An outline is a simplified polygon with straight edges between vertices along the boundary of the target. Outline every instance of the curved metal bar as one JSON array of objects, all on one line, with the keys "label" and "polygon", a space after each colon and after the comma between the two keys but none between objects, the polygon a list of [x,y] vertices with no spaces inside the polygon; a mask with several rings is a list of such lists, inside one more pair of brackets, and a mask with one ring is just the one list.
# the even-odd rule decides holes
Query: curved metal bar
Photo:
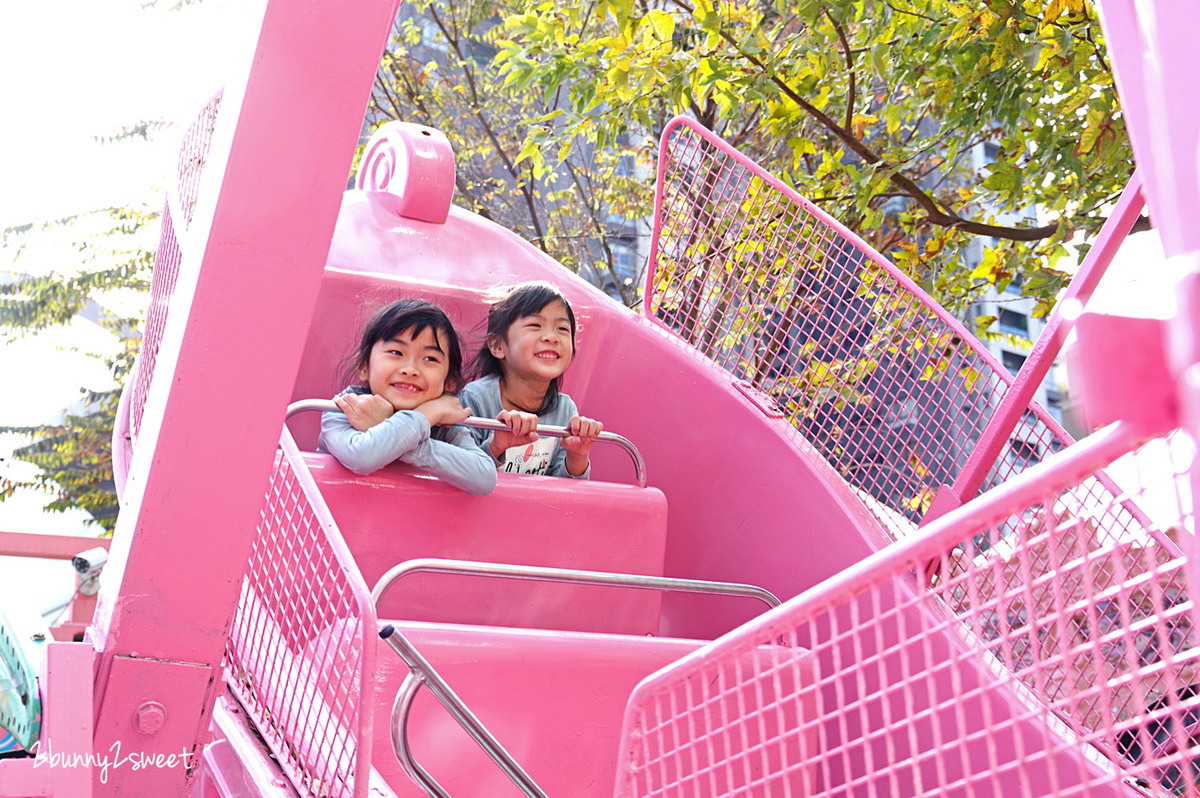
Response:
[{"label": "curved metal bar", "polygon": [[[637,484],[643,487],[647,486],[645,462],[636,446],[625,437],[615,433],[604,431],[597,436],[597,441],[615,445],[625,451],[633,462]],[[295,401],[288,406],[285,419],[304,411],[323,411],[342,412],[332,400],[313,399]],[[509,428],[500,421],[473,416],[454,426],[463,426],[494,431],[505,431]],[[557,426],[547,425],[538,427],[537,433],[544,436],[563,438],[572,434],[567,428]]]},{"label": "curved metal bar", "polygon": [[391,737],[394,752],[409,776],[430,795],[436,798],[452,798],[421,765],[413,758],[407,735],[407,726],[412,704],[418,691],[424,683],[423,676],[411,670],[397,693],[392,712]]},{"label": "curved metal bar", "polygon": [[746,584],[590,571],[433,558],[419,558],[406,561],[392,568],[383,575],[372,590],[372,597],[377,608],[387,590],[403,577],[417,572],[472,575],[533,581],[600,585],[681,592],[741,596],[755,598],[772,607],[780,606],[780,600],[764,588]]},{"label": "curved metal bar", "polygon": [[[394,626],[388,624],[379,630],[380,637],[399,655],[419,681],[423,683],[457,722],[496,763],[523,793],[534,798],[548,798],[542,790],[490,733],[479,720],[453,691],[430,664]],[[402,730],[401,735],[407,748],[407,732]],[[396,745],[396,732],[393,726],[393,744]],[[415,694],[417,687],[409,687],[409,692]],[[436,782],[425,772],[430,782],[436,786]],[[400,692],[406,691],[403,684]],[[432,794],[441,796],[445,792]],[[398,694],[397,705],[401,702]],[[418,771],[424,772],[417,764]],[[411,752],[406,755],[411,759]]]}]

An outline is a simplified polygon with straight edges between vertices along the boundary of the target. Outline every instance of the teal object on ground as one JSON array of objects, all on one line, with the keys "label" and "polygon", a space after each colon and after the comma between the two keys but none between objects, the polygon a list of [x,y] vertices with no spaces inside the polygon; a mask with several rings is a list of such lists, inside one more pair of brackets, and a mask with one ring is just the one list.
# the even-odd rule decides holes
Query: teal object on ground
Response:
[{"label": "teal object on ground", "polygon": [[50,639],[48,630],[40,619],[25,619],[18,613],[0,609],[0,752],[18,747],[31,751],[39,736],[41,719],[41,703],[37,679],[38,669],[36,663],[43,661],[45,648]]}]

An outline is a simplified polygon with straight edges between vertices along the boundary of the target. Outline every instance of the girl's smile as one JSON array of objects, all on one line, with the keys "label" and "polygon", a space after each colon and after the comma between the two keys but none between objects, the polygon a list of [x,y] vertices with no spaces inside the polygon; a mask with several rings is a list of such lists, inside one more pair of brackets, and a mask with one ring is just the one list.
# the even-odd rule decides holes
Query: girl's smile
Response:
[{"label": "girl's smile", "polygon": [[412,328],[401,332],[391,339],[377,341],[372,348],[367,366],[359,370],[358,377],[367,383],[372,393],[386,399],[396,411],[414,409],[425,403],[441,396],[445,391],[445,384],[449,369],[448,360],[433,327],[427,327],[414,336]]},{"label": "girl's smile", "polygon": [[566,307],[560,300],[552,300],[537,313],[519,318],[510,325],[504,336],[494,336],[488,343],[493,355],[504,364],[505,379],[509,382],[515,380],[546,383],[562,375],[568,367],[573,356],[572,331]]}]

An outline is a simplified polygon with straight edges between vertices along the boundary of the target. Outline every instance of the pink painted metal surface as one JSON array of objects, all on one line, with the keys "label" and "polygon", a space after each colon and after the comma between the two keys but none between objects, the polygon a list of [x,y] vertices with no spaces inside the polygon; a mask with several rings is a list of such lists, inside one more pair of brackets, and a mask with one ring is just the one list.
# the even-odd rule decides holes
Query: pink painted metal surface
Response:
[{"label": "pink painted metal surface", "polygon": [[356,188],[384,192],[394,200],[393,209],[398,215],[436,224],[444,223],[448,215],[455,186],[455,160],[450,142],[441,131],[411,123],[389,122],[375,131],[364,152],[356,177]]},{"label": "pink painted metal surface", "polygon": [[[1123,512],[1111,497],[1082,495],[1078,483],[1130,452],[1127,491],[1140,502],[1165,504],[1157,529],[1168,535],[1190,535],[1194,516],[1184,489],[1192,444],[1180,436],[1142,446],[1131,427],[1113,426],[925,527],[919,537],[897,543],[646,680],[631,698],[618,779],[618,795],[693,795],[752,762],[762,795],[1123,795],[1123,785],[1141,779],[1153,794],[1195,794],[1199,747],[1190,737],[1200,711],[1197,661],[1182,559],[1144,535],[1104,536],[1108,514]],[[813,677],[794,692],[778,694],[779,670],[772,666],[736,668],[753,650],[783,636],[812,651]],[[973,555],[957,554],[943,561],[945,577],[930,589],[921,577],[925,559],[939,556],[964,535],[1004,534],[1004,544]],[[794,720],[772,738],[748,745],[741,730],[765,717],[778,724],[784,711]],[[720,713],[715,703],[732,690],[748,697],[739,715]],[[796,736],[815,733],[820,744],[806,752],[789,748]],[[1172,452],[1172,468],[1162,471],[1151,447]],[[717,745],[723,756],[696,758],[695,752]]]},{"label": "pink painted metal surface", "polygon": [[0,531],[0,556],[11,556],[70,560],[76,555],[89,548],[100,547],[107,550],[112,542],[106,538],[92,538],[79,536],[61,535],[35,534]]},{"label": "pink painted metal surface", "polygon": [[1188,0],[1103,0],[1097,4],[1119,94],[1125,126],[1145,181],[1148,206],[1168,257],[1200,251],[1200,229],[1195,222],[1200,216],[1200,106],[1191,100],[1195,75],[1200,71],[1200,57],[1191,35],[1200,21],[1200,8]]},{"label": "pink painted metal surface", "polygon": [[[501,475],[495,491],[486,497],[470,498],[455,489],[395,464],[365,478],[349,472],[327,454],[304,455],[307,464],[367,584],[373,587],[389,568],[411,559],[431,557],[662,576],[667,526],[667,503],[658,489],[599,482],[574,484],[566,492],[557,478]],[[431,575],[408,577],[391,589],[379,609],[379,615],[390,620],[414,620],[644,635],[659,633],[661,596],[658,592]]]},{"label": "pink painted metal surface", "polygon": [[[404,623],[400,628],[548,796],[597,796],[610,794],[616,769],[623,705],[633,687],[645,676],[696,649],[699,641],[646,637],[415,623]],[[415,700],[409,729],[414,757],[451,795],[505,798],[522,795],[426,692]],[[391,751],[389,717],[392,699],[408,669],[388,650],[381,657],[378,678],[382,697],[375,733],[376,766],[400,796],[415,798],[425,794],[405,776]]]},{"label": "pink painted metal surface", "polygon": [[[86,710],[91,706],[93,692],[91,678],[96,653],[85,643],[55,642],[47,645],[38,679],[42,700],[43,721],[35,758],[21,759],[0,759],[0,798],[32,798],[46,796],[89,798],[93,795],[93,780],[97,775],[86,765],[86,758],[93,750],[92,718]],[[111,766],[115,759],[109,751],[105,777],[115,779],[120,776]]]},{"label": "pink painted metal surface", "polygon": [[377,643],[375,615],[368,589],[290,435],[284,433],[226,650],[231,687],[301,794],[318,798],[347,798],[366,795],[370,768]]},{"label": "pink painted metal surface", "polygon": [[[392,0],[365,1],[333,7],[269,0],[255,52],[245,52],[224,93],[186,242],[143,412],[90,640],[100,654],[95,676],[95,746],[102,751],[127,736],[130,720],[147,701],[163,706],[167,722],[153,734],[152,750],[201,751],[220,683],[226,641],[296,369],[367,96],[394,11]],[[195,759],[191,768],[140,769],[98,788],[101,794],[181,795],[195,776]],[[225,403],[251,385],[255,396],[231,414]],[[312,58],[311,69],[296,69],[297,52]],[[304,78],[315,70],[323,76],[318,82]]]},{"label": "pink painted metal surface", "polygon": [[[833,219],[688,118],[676,118],[663,133],[645,307],[647,314],[775,403],[781,413],[867,501],[881,523],[895,535],[905,535],[919,521],[937,489],[956,480],[1014,379],[961,326],[893,265]],[[985,487],[993,486],[1072,441],[1038,405],[1027,405],[1022,422],[986,471]]]}]

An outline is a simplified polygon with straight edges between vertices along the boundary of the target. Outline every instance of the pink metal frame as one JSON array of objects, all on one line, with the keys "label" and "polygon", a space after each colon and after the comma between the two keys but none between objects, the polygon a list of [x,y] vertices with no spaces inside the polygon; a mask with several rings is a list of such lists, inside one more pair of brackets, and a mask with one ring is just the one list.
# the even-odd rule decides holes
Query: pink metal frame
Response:
[{"label": "pink metal frame", "polygon": [[[980,440],[951,487],[955,504],[974,498],[987,473],[1000,456],[1009,437],[1021,422],[1021,416],[1032,403],[1033,396],[1061,351],[1063,343],[1073,326],[1073,317],[1067,318],[1067,313],[1075,314],[1088,300],[1145,206],[1140,174],[1135,172],[1069,287],[1056,305],[1046,325],[1012,384],[981,435]],[[933,507],[923,520],[927,522],[946,510]]]},{"label": "pink metal frame", "polygon": [[[689,118],[679,117],[668,125],[662,140],[645,304],[647,316],[680,335],[741,380],[769,411],[783,416],[815,446],[849,484],[861,490],[883,526],[896,535],[908,534],[923,516],[938,489],[960,478],[1002,401],[1013,391],[1014,379],[963,327],[903,273],[849,230]],[[972,465],[986,487],[996,485],[1028,465],[1071,443],[1071,438],[1043,409],[1025,399],[1017,415],[1016,434],[990,449],[991,459]]]},{"label": "pink metal frame", "polygon": [[[1193,793],[1200,750],[1190,736],[1200,720],[1200,687],[1181,557],[1173,557],[1145,537],[1093,537],[1119,507],[1111,498],[1078,497],[1079,473],[1095,477],[1099,468],[1140,447],[1135,430],[1117,424],[924,527],[920,536],[893,545],[642,682],[629,703],[617,794],[653,796],[712,794],[781,795],[1121,795],[1121,784],[1140,778],[1152,790]],[[963,536],[1008,528],[1011,545],[972,557],[943,554]],[[925,560],[939,556],[949,577],[930,589],[920,577]],[[1190,508],[1178,507],[1172,530],[1192,526]],[[794,641],[794,648],[763,655],[782,634]],[[1177,484],[1187,478],[1182,466],[1171,477]],[[1139,483],[1130,493],[1139,499],[1148,485]],[[801,687],[782,691],[781,680]]]},{"label": "pink metal frame", "polygon": [[[193,784],[217,695],[224,689],[222,662],[279,436],[361,124],[361,116],[396,8],[393,0],[370,0],[334,6],[271,0],[260,8],[261,31],[253,51],[240,48],[225,86],[194,204],[170,209],[180,251],[178,272],[140,416],[119,518],[88,641],[97,651],[93,713],[95,751],[135,739],[148,754],[193,753],[188,767],[132,770],[121,775],[119,789],[124,794],[167,795],[185,793]],[[231,413],[223,404],[250,385],[253,398]],[[313,58],[308,68],[296,68],[297,52]],[[119,788],[112,779],[97,791],[108,795]],[[179,226],[189,216],[186,239],[178,238]],[[191,568],[198,551],[205,566]]]},{"label": "pink metal frame", "polygon": [[[1196,535],[1186,470],[1195,447],[1179,433],[1148,441],[1142,427],[1125,420],[1023,471],[1010,442],[982,482],[987,493],[914,531],[933,489],[961,475],[1001,395],[1016,396],[1012,380],[909,280],[833,221],[705,133],[676,122],[664,148],[646,311],[745,381],[744,393],[803,432],[886,528],[912,534],[642,682],[629,704],[617,789],[626,795],[891,795],[1074,794],[1197,793],[1200,686],[1185,560],[1174,544]],[[136,451],[90,651],[57,648],[46,673],[63,738],[99,750],[136,732],[151,752],[199,751],[221,681],[223,650],[236,688],[298,787],[314,795],[363,795],[367,789],[375,640],[365,588],[286,433],[272,471],[270,460],[335,212],[332,190],[343,179],[357,125],[352,94],[365,97],[378,48],[362,48],[365,30],[384,32],[393,4],[364,2],[329,8],[271,0],[255,65],[221,102],[231,111],[210,130],[222,181],[198,176],[196,203],[180,196],[166,218],[160,304],[171,301],[173,318],[162,319],[140,397],[129,401]],[[1187,101],[1200,54],[1188,41],[1200,14],[1188,0],[1103,0],[1105,20],[1132,137],[1167,253],[1196,262],[1200,107]],[[122,773],[121,786],[102,786],[85,770],[68,773],[3,762],[5,794],[181,794],[192,772]],[[1200,277],[1183,282],[1183,313],[1171,324],[1182,427],[1198,429]],[[1069,442],[1039,407],[1015,431],[1046,451]],[[321,52],[327,80],[296,84],[288,56]],[[231,418],[222,400],[249,383],[262,389]],[[199,545],[211,567],[162,575]],[[1125,457],[1136,467],[1120,490],[1102,471]],[[1154,448],[1176,456],[1165,480],[1152,470]],[[251,522],[268,479],[272,498],[256,531]],[[156,731],[130,720],[161,703]],[[278,145],[305,157],[302,171],[273,149]],[[928,586],[921,567],[933,558],[942,576]],[[270,358],[245,358],[247,340],[272,353]],[[55,668],[66,663],[73,683],[55,686]],[[259,174],[279,181],[265,204]],[[1175,506],[1144,514],[1165,495]]]},{"label": "pink metal frame", "polygon": [[370,772],[376,649],[376,617],[368,588],[290,435],[284,431],[226,651],[231,687],[301,794],[316,798],[366,796]]}]

